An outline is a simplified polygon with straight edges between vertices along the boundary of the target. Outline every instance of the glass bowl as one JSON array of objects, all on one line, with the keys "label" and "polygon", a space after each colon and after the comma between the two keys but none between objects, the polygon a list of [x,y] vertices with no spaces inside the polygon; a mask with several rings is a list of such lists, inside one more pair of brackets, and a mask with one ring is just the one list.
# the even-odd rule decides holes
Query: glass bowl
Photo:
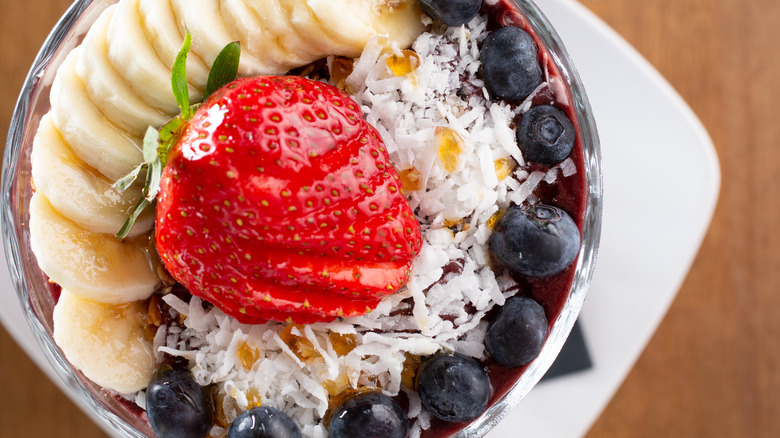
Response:
[{"label": "glass bowl", "polygon": [[[121,437],[154,437],[144,412],[130,401],[121,401],[89,380],[71,366],[53,340],[52,312],[55,304],[56,291],[38,265],[30,246],[29,222],[29,203],[32,193],[30,154],[34,135],[41,118],[49,110],[48,95],[55,72],[67,53],[80,42],[89,27],[103,10],[117,0],[76,0],[53,29],[36,58],[23,86],[11,122],[4,155],[2,182],[3,203],[2,218],[4,245],[13,283],[26,318],[39,345],[57,374],[65,384],[108,430]],[[570,86],[572,108],[581,132],[587,187],[587,204],[582,232],[583,238],[570,291],[539,356],[526,369],[510,390],[477,419],[456,433],[455,437],[482,437],[517,405],[539,381],[558,355],[580,312],[593,271],[600,237],[602,205],[602,176],[600,146],[593,115],[579,76],[556,32],[535,4],[529,1],[515,0],[517,5],[550,53],[561,74]]]}]

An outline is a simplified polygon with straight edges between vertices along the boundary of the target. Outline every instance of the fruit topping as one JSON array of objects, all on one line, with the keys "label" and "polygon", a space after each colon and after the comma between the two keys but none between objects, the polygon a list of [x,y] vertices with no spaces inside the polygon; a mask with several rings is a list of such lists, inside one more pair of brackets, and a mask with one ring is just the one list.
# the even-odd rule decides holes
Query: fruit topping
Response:
[{"label": "fruit topping", "polygon": [[572,264],[578,253],[580,245],[580,232],[572,219],[563,209],[543,204],[536,204],[528,206],[511,206],[498,222],[489,240],[489,245],[493,256],[507,267],[522,274],[537,277],[546,277],[562,271]]},{"label": "fruit topping", "polygon": [[331,62],[329,70],[331,81],[340,89],[349,92],[346,82],[346,80],[353,71],[354,69],[354,62],[351,58],[335,57]]},{"label": "fruit topping", "polygon": [[508,159],[504,158],[500,158],[494,161],[494,165],[496,176],[499,181],[503,181],[505,179],[513,172],[516,165]]},{"label": "fruit topping", "polygon": [[406,438],[408,431],[408,423],[405,412],[395,400],[377,391],[362,392],[349,398],[333,411],[329,426],[329,438],[363,437],[370,438]]},{"label": "fruit topping", "polygon": [[98,303],[78,296],[63,288],[53,312],[54,331],[53,338],[67,359],[90,379],[103,387],[125,394],[130,394],[145,388],[154,372],[155,362],[151,340],[145,336],[146,317],[145,302],[141,301],[117,305]]},{"label": "fruit topping", "polygon": [[520,367],[530,362],[537,357],[547,337],[548,331],[548,322],[544,310],[537,302],[530,298],[517,296],[509,299],[489,326],[485,339],[485,346],[488,353],[499,364],[509,367]]},{"label": "fruit topping", "polygon": [[[162,170],[166,164],[169,151],[177,141],[187,121],[191,119],[199,104],[191,105],[187,74],[187,61],[192,41],[192,35],[186,30],[183,44],[173,64],[170,81],[174,98],[180,110],[180,114],[161,127],[159,131],[149,125],[144,135],[142,147],[143,162],[135,166],[132,171],[115,182],[114,187],[120,191],[128,190],[142,173],[146,173],[146,178],[140,199],[117,235],[120,240],[126,238],[147,207],[154,202],[159,191]],[[215,59],[208,77],[207,90],[210,94],[235,79],[241,53],[240,45],[232,41],[222,49]]]},{"label": "fruit topping", "polygon": [[120,242],[109,235],[88,231],[62,216],[40,192],[36,192],[30,202],[30,244],[37,257],[38,264],[52,280],[75,295],[98,302],[113,304],[120,304],[148,298],[160,282],[155,270],[154,261],[146,250],[143,239],[126,242]]},{"label": "fruit topping", "polygon": [[276,408],[265,406],[259,406],[244,412],[237,417],[233,422],[228,431],[227,438],[299,438],[302,436],[299,428],[291,418],[283,412]]},{"label": "fruit topping", "polygon": [[146,391],[146,410],[150,424],[156,435],[160,438],[206,438],[212,426],[213,416],[212,402],[209,391],[199,385],[194,379],[190,371],[182,368],[174,368],[164,363],[157,369]]},{"label": "fruit topping", "polygon": [[453,174],[458,168],[464,148],[464,140],[455,130],[445,127],[437,127],[435,131],[436,136],[439,145],[438,150],[439,157],[446,171]]},{"label": "fruit topping", "polygon": [[472,358],[458,353],[440,353],[422,364],[418,372],[417,381],[417,388],[422,404],[434,417],[451,422],[463,422],[475,419],[485,410],[492,392],[492,388],[486,370],[479,362]]},{"label": "fruit topping", "polygon": [[[65,142],[53,122],[50,114],[45,114],[41,120],[35,137],[31,155],[32,175],[37,191],[47,198],[58,213],[80,227],[95,233],[112,234],[119,229],[141,194],[140,187],[132,187],[123,193],[115,189],[110,181],[96,176],[94,171],[82,162]],[[128,231],[132,237],[147,233],[153,225],[154,215],[149,211],[136,221],[134,229]]]},{"label": "fruit topping", "polygon": [[170,153],[162,176],[156,214],[156,244],[167,270],[193,294],[201,296],[245,324],[267,320],[289,320],[302,324],[364,314],[377,305],[381,298],[400,289],[408,279],[411,263],[421,246],[420,227],[402,193],[398,175],[390,162],[387,151],[376,130],[364,121],[356,103],[336,87],[299,77],[254,77],[238,80],[214,94],[199,108]]},{"label": "fruit topping", "polygon": [[550,105],[537,105],[528,110],[522,117],[516,133],[518,145],[526,159],[537,163],[551,166],[559,163],[568,157],[574,145],[576,135],[574,127],[570,119],[559,109]]},{"label": "fruit topping", "polygon": [[236,355],[245,370],[251,370],[254,366],[261,358],[261,353],[255,348],[251,346],[245,341],[239,344],[236,350]]},{"label": "fruit topping", "polygon": [[481,0],[418,0],[419,7],[429,16],[434,19],[442,22],[448,26],[459,26],[467,23],[476,16],[480,9],[482,2]]},{"label": "fruit topping", "polygon": [[386,62],[391,72],[396,76],[402,76],[414,72],[420,64],[420,59],[416,52],[412,50],[403,50],[400,55],[393,54],[388,57]]},{"label": "fruit topping", "polygon": [[532,37],[523,30],[517,27],[503,27],[492,32],[485,40],[480,52],[482,64],[482,70],[485,86],[492,97],[496,99],[504,99],[510,101],[521,101],[530,95],[543,81],[543,72],[538,58],[537,47]]},{"label": "fruit topping", "polygon": [[298,358],[306,363],[320,357],[320,353],[316,349],[311,340],[304,336],[304,326],[292,324],[289,324],[278,334],[282,340]]},{"label": "fruit topping", "polygon": [[400,180],[401,181],[403,190],[408,191],[413,191],[420,190],[422,187],[421,174],[419,170],[414,167],[410,167],[403,170],[399,172]]},{"label": "fruit topping", "polygon": [[421,356],[408,353],[406,352],[401,375],[402,384],[409,389],[416,391],[417,380],[416,378],[418,371],[423,359]]},{"label": "fruit topping", "polygon": [[335,352],[338,356],[345,356],[355,349],[358,344],[356,337],[352,334],[343,334],[331,331],[329,334],[329,338]]}]

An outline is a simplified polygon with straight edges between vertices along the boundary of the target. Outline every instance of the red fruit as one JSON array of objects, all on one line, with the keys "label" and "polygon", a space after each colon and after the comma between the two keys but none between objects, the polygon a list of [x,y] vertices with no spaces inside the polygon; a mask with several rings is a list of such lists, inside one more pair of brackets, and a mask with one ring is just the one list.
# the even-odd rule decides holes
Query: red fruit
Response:
[{"label": "red fruit", "polygon": [[156,245],[167,270],[193,294],[204,298],[244,323],[255,323],[270,319],[307,323],[363,314],[374,308],[383,297],[399,290],[409,278],[411,264],[422,243],[418,224],[401,191],[398,176],[376,130],[364,121],[356,103],[335,87],[295,76],[248,78],[235,81],[212,95],[198,110],[171,151],[163,173],[156,213]]}]

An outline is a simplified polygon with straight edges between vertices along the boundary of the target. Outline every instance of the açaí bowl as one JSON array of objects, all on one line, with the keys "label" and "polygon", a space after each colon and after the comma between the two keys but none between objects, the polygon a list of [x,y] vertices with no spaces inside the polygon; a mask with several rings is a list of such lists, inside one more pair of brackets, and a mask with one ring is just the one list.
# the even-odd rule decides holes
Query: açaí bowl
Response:
[{"label": "a\u00e7a\u00ed bowl", "polygon": [[[75,47],[103,9],[114,2],[110,0],[77,0],[56,25],[38,54],[24,84],[11,121],[3,163],[3,223],[4,245],[14,286],[25,315],[38,342],[55,371],[77,398],[115,435],[125,437],[154,437],[151,427],[135,410],[86,378],[69,364],[53,340],[52,312],[56,301],[46,276],[39,268],[30,247],[29,222],[29,204],[32,194],[30,154],[33,138],[41,118],[49,109],[48,95],[54,73],[68,51]],[[582,229],[582,242],[569,292],[553,323],[549,336],[538,358],[525,368],[514,385],[477,419],[454,433],[454,437],[477,437],[485,434],[528,394],[550,366],[562,347],[581,309],[593,271],[600,235],[602,206],[601,165],[599,142],[592,113],[580,79],[557,34],[535,4],[522,0],[508,0],[514,2],[549,53],[570,90],[570,102],[574,120],[580,131],[586,183],[584,196],[587,204]]]}]

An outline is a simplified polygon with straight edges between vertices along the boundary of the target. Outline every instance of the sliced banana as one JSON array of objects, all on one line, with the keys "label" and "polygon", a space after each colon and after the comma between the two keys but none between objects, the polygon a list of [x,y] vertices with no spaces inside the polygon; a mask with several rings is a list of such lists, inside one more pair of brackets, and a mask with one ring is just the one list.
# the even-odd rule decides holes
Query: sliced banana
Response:
[{"label": "sliced banana", "polygon": [[[142,28],[138,0],[124,0],[118,3],[118,8],[111,21],[107,35],[108,57],[114,67],[140,97],[150,105],[172,116],[180,111],[172,91],[171,82],[171,71],[158,57]],[[190,102],[196,102],[202,100],[202,93],[193,87],[189,87]]]},{"label": "sliced banana", "polygon": [[36,191],[30,202],[30,235],[31,247],[38,261],[40,268],[55,282],[79,296],[99,302],[111,304],[124,303],[146,299],[153,293],[159,282],[156,272],[155,262],[143,246],[145,237],[141,236],[140,241],[129,240],[121,241],[110,235],[91,232],[80,227],[57,212],[42,193]]},{"label": "sliced banana", "polygon": [[[227,27],[233,30],[241,42],[242,49],[259,57],[264,54],[272,59],[279,65],[287,70],[305,65],[317,59],[313,56],[307,56],[298,49],[289,49],[279,45],[285,43],[284,39],[296,39],[291,43],[295,47],[304,46],[303,42],[293,30],[290,24],[282,14],[279,6],[262,8],[264,14],[262,18],[242,0],[222,0],[220,3],[221,13]],[[266,3],[262,0],[255,0],[253,4]],[[266,24],[262,19],[267,18],[270,24]],[[286,42],[288,47],[290,42]]]},{"label": "sliced banana", "polygon": [[[111,182],[79,160],[65,143],[51,120],[51,116],[47,114],[42,118],[33,142],[31,156],[33,180],[37,190],[43,194],[60,214],[84,228],[97,233],[114,234],[120,230],[138,200],[142,198],[141,187],[132,186],[123,192],[116,190]],[[152,209],[147,209],[138,218],[129,236],[133,237],[148,232],[153,225],[154,217]]]},{"label": "sliced banana", "polygon": [[[373,2],[366,0],[358,0],[355,5],[350,5],[348,0],[339,0],[322,3],[309,0],[293,0],[294,3],[303,3],[310,12],[313,21],[321,28],[320,33],[329,35],[333,38],[347,45],[349,49],[335,54],[352,57],[358,57],[366,42],[376,34],[370,23],[369,8],[365,5]],[[331,13],[333,8],[339,11],[337,23],[328,23],[324,20]]]},{"label": "sliced banana", "polygon": [[110,63],[107,54],[106,37],[107,29],[116,9],[116,5],[112,5],[103,12],[95,23],[90,29],[86,36],[75,67],[76,73],[86,86],[87,93],[91,100],[104,116],[116,125],[126,130],[135,136],[142,137],[149,126],[158,128],[166,123],[171,117],[153,108],[147,104],[134,93]]},{"label": "sliced banana", "polygon": [[129,173],[135,166],[143,161],[141,148],[142,140],[113,125],[105,118],[88,97],[85,85],[75,73],[75,63],[84,47],[80,46],[70,52],[59,68],[52,85],[50,96],[52,120],[66,142],[80,159],[110,179],[114,181]]},{"label": "sliced banana", "polygon": [[64,289],[53,311],[53,337],[69,362],[91,380],[101,386],[126,395],[146,388],[154,372],[155,362],[152,343],[144,337],[144,326],[146,322],[146,306],[140,301],[118,305],[111,305],[95,302],[82,298]]},{"label": "sliced banana", "polygon": [[[178,25],[181,32],[188,28],[192,35],[192,51],[197,53],[210,67],[223,47],[235,39],[226,27],[221,15],[218,0],[171,0],[171,5],[177,20]],[[239,76],[251,76],[284,73],[286,69],[268,59],[260,59],[245,51],[240,58],[239,65]]]},{"label": "sliced banana", "polygon": [[293,54],[305,60],[304,65],[323,57],[322,53],[308,43],[308,37],[299,34],[293,27],[290,21],[287,10],[282,6],[278,0],[239,0],[250,10],[255,14],[260,24],[257,37],[275,42],[286,52]]},{"label": "sliced banana", "polygon": [[[400,0],[391,2],[380,0],[305,0],[318,21],[323,27],[326,33],[341,41],[349,42],[356,51],[343,55],[354,57],[358,56],[369,39],[377,35],[385,35],[392,41],[396,41],[402,48],[410,46],[414,40],[424,29],[421,18],[421,12],[414,0]],[[346,15],[343,11],[350,11]]]},{"label": "sliced banana", "polygon": [[[303,39],[307,44],[317,50],[320,58],[330,55],[359,56],[361,47],[349,41],[345,42],[332,38],[319,21],[309,6],[307,0],[290,0],[281,2],[287,13],[290,22],[295,30]],[[353,26],[352,11],[342,9],[341,23],[346,26]]]},{"label": "sliced banana", "polygon": [[[422,19],[422,13],[415,0],[401,0],[397,2],[392,2],[376,0],[372,2],[371,13],[371,23],[377,35],[387,35],[391,41],[396,41],[401,48],[409,47],[425,29]],[[349,3],[355,3],[355,0],[345,0]],[[321,15],[321,19],[327,19],[327,18]]]},{"label": "sliced banana", "polygon": [[[143,28],[148,39],[160,59],[168,68],[172,69],[175,60],[183,44],[184,38],[178,29],[170,1],[166,0],[140,0],[139,7]],[[203,93],[210,71],[196,53],[189,53],[187,59],[187,79],[192,86]]]}]

